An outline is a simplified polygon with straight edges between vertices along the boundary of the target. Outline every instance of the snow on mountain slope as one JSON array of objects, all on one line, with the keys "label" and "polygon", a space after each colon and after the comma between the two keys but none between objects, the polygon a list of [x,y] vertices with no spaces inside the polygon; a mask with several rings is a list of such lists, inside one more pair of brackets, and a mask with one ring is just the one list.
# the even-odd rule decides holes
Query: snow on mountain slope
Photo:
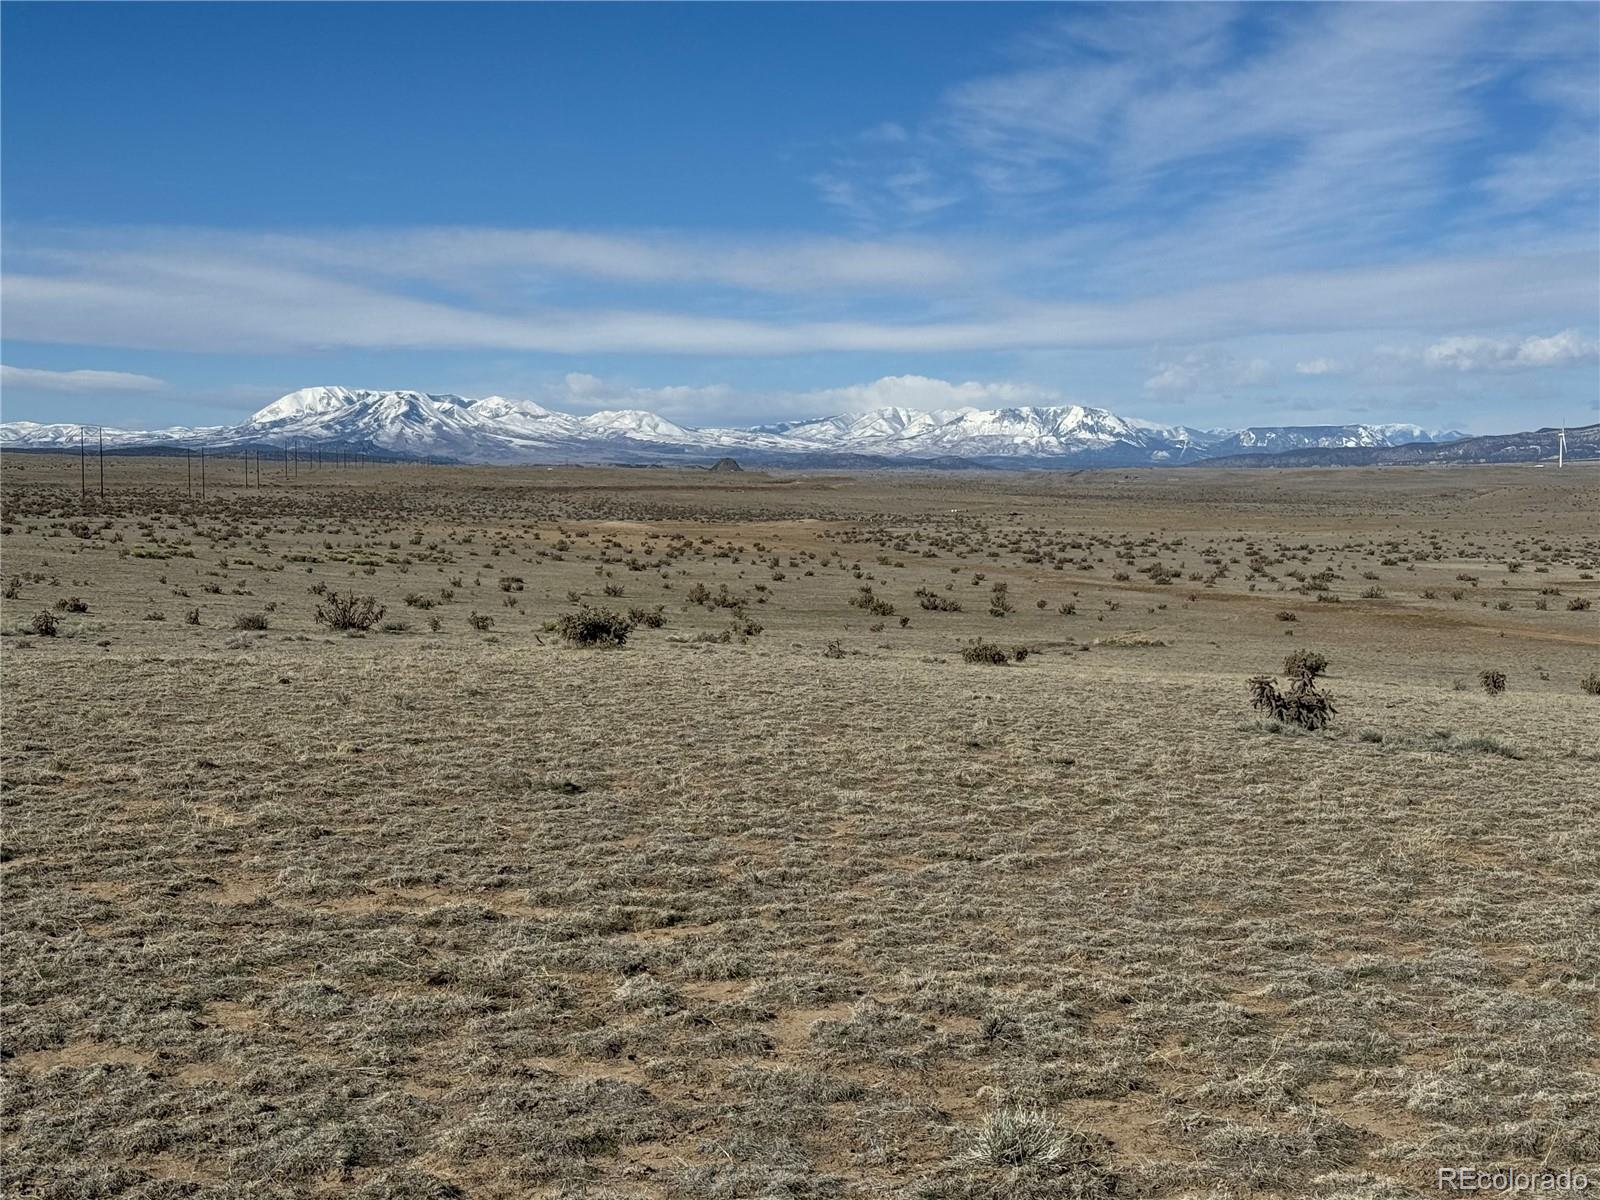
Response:
[{"label": "snow on mountain slope", "polygon": [[[792,456],[855,454],[910,461],[950,457],[992,462],[1179,463],[1217,455],[1322,447],[1368,447],[1450,439],[1459,435],[1428,432],[1409,424],[1249,428],[1237,431],[1167,427],[1080,405],[924,411],[896,406],[746,429],[690,429],[646,410],[613,410],[578,416],[497,395],[479,399],[414,391],[312,387],[293,392],[265,406],[240,425],[205,429],[105,430],[107,447],[204,445],[221,450],[240,445],[334,444],[365,447],[398,455],[446,457],[468,462],[653,460],[716,456],[733,451],[776,460]],[[0,424],[0,447],[72,449],[78,442],[78,425],[13,422]]]}]

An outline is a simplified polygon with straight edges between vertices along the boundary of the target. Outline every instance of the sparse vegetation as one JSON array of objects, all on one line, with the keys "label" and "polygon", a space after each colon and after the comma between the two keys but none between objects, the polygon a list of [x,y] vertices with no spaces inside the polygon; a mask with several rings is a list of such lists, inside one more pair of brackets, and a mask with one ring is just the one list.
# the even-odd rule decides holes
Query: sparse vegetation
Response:
[{"label": "sparse vegetation", "polygon": [[[1566,473],[1496,468],[1275,475],[1264,507],[1260,473],[1146,472],[742,475],[737,489],[704,472],[379,468],[242,493],[214,461],[205,505],[185,496],[180,461],[119,460],[107,501],[79,502],[74,462],[4,456],[5,569],[26,600],[8,602],[4,632],[7,1196],[711,1198],[1000,1200],[1334,1196],[1357,1200],[1432,1192],[1434,1164],[1473,1154],[1523,1168],[1588,1162],[1596,1035],[1589,965],[1597,864],[1583,818],[1595,768],[1593,615],[1565,609],[1597,569],[1593,496]],[[1303,643],[1314,689],[1332,674],[1339,714],[1318,731],[1240,705],[1239,680]],[[617,654],[563,649],[554,614],[614,606],[634,631]],[[364,637],[333,634],[314,614],[332,592],[389,608]],[[1519,681],[1492,703],[1475,694],[1486,663]],[[911,620],[850,606],[865,585]],[[30,635],[38,608],[61,621],[57,640]],[[1000,624],[987,611],[996,581],[1015,606]],[[270,632],[230,630],[239,612],[268,616]],[[1487,581],[1452,601],[1463,569]]]}]

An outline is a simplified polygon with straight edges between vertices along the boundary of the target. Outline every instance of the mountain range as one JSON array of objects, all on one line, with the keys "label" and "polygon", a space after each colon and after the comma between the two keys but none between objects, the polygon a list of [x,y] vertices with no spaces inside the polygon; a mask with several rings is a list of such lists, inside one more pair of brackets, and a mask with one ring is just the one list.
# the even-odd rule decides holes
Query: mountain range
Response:
[{"label": "mountain range", "polygon": [[[1235,430],[1161,426],[1078,405],[984,410],[969,408],[927,412],[895,407],[745,428],[687,428],[649,411],[617,410],[579,416],[496,395],[476,400],[450,394],[311,387],[281,397],[238,425],[143,431],[105,428],[106,448],[275,449],[294,444],[404,458],[434,458],[469,463],[701,463],[732,455],[753,465],[843,466],[952,465],[1013,467],[1175,465],[1217,458],[1320,449],[1364,450],[1455,441],[1465,435],[1407,424],[1276,426]],[[9,449],[77,448],[80,425],[0,422],[0,446]]]}]

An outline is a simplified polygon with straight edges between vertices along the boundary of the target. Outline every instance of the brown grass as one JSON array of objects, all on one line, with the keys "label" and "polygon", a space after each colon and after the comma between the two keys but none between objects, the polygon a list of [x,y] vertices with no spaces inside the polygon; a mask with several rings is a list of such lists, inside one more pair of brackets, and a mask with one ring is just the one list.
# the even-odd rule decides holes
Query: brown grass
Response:
[{"label": "brown grass", "polygon": [[[4,577],[22,582],[3,608],[6,986],[2,1192],[9,1196],[707,1197],[1392,1196],[1430,1189],[1437,1164],[1589,1165],[1600,1162],[1595,700],[1578,683],[1600,663],[1600,634],[1591,615],[1533,598],[1600,594],[1595,475],[1530,469],[1314,473],[1120,472],[1060,476],[844,476],[379,468],[187,501],[157,461],[117,460],[108,504],[79,508],[72,463],[10,455],[4,463]],[[1340,718],[1320,734],[1273,732],[1254,721],[1239,683],[1305,644],[1327,653]],[[669,619],[604,655],[565,647],[543,624],[612,587]],[[441,629],[337,636],[315,623],[315,583],[404,610],[406,595],[432,597]],[[1033,652],[1002,671],[967,667],[959,647],[996,631]],[[32,615],[70,594],[88,603],[49,639],[26,632]],[[1452,688],[1488,662],[1516,664],[1504,697]],[[913,619],[903,628],[851,604],[863,586]],[[968,601],[962,611],[924,611],[917,589]],[[200,624],[142,619],[158,607],[201,610]],[[1000,622],[986,611],[997,581],[1015,606]],[[271,612],[267,630],[235,632],[238,615]],[[1374,574],[1389,599],[1355,604]],[[505,607],[499,579],[526,581]]]}]

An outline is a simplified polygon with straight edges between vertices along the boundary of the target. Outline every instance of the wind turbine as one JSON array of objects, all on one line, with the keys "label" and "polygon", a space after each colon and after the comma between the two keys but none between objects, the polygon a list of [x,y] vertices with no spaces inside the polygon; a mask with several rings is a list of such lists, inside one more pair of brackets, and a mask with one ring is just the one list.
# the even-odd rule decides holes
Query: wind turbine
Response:
[{"label": "wind turbine", "polygon": [[1562,426],[1558,435],[1558,470],[1564,466],[1564,455],[1566,447],[1566,436],[1564,426]]}]

